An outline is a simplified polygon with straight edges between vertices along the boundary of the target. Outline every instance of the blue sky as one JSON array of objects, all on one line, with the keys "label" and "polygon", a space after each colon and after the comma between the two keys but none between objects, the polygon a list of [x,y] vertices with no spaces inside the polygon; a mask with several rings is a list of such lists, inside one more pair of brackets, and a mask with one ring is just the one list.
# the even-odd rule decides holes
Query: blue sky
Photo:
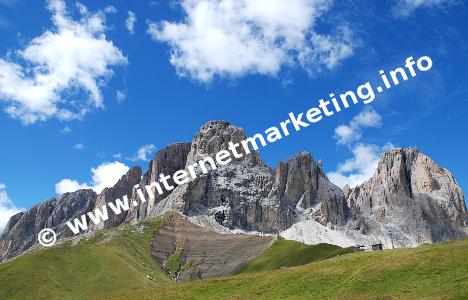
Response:
[{"label": "blue sky", "polygon": [[[414,146],[452,172],[464,191],[468,188],[467,159],[468,59],[468,15],[464,1],[431,0],[352,1],[292,0],[283,8],[281,1],[255,1],[253,5],[241,0],[160,1],[73,1],[0,0],[0,125],[2,145],[0,149],[0,219],[22,208],[26,208],[75,186],[101,188],[130,166],[139,165],[146,169],[151,154],[171,143],[190,140],[202,124],[210,120],[223,119],[245,128],[248,134],[255,134],[288,118],[288,112],[303,112],[331,92],[338,93],[352,89],[369,80],[376,80],[380,69],[390,70],[403,65],[407,57],[431,56],[433,69],[382,94],[369,106],[356,105],[261,150],[261,156],[272,166],[302,150],[310,151],[316,159],[323,159],[326,173],[340,173],[347,180],[370,176],[380,153],[391,145],[401,147]],[[351,141],[341,143],[335,131],[342,124],[354,129]],[[356,116],[365,113],[372,119],[367,125],[356,125]],[[345,172],[341,167],[346,162],[353,167]]]}]

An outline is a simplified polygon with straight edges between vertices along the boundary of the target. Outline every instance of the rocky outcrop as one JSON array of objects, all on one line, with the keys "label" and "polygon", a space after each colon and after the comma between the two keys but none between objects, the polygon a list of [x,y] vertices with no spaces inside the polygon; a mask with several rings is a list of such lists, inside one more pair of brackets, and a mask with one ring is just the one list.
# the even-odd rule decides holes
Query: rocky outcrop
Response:
[{"label": "rocky outcrop", "polygon": [[97,196],[95,192],[91,190],[80,190],[72,193],[67,193],[58,198],[52,198],[35,206],[28,211],[19,213],[11,217],[4,231],[0,240],[0,262],[7,260],[19,255],[28,249],[38,244],[37,237],[39,231],[45,228],[52,228],[62,239],[73,234],[66,225],[66,222],[80,216],[94,208]]},{"label": "rocky outcrop", "polygon": [[345,225],[347,214],[347,208],[342,191],[328,180],[324,174],[321,162],[316,162],[310,153],[303,152],[285,162],[280,162],[276,170],[276,177],[275,186],[278,192],[278,196],[281,202],[307,215],[312,217],[319,223],[323,225]]},{"label": "rocky outcrop", "polygon": [[353,208],[355,215],[361,219],[356,229],[379,236],[389,246],[414,246],[424,243],[438,242],[457,238],[463,236],[468,225],[468,216],[462,191],[449,171],[439,166],[433,161],[414,148],[400,149],[391,150],[384,153],[373,177],[363,184],[351,190],[346,199],[349,207]]},{"label": "rocky outcrop", "polygon": [[[132,201],[135,200],[138,202],[138,206],[132,206],[129,211],[126,217],[126,222],[132,222],[146,218],[156,204],[157,203],[168,196],[172,192],[170,191],[164,190],[161,196],[153,187],[152,192],[155,196],[152,200],[144,187],[152,182],[157,181],[161,174],[167,175],[171,175],[175,172],[185,167],[188,155],[191,148],[191,143],[176,143],[166,147],[155,154],[153,160],[150,161],[148,170],[142,177],[138,184],[148,202],[143,203],[139,200],[135,189],[133,189],[132,196]],[[170,185],[177,186],[172,179],[168,181]]]},{"label": "rocky outcrop", "polygon": [[[134,186],[140,182],[142,172],[140,167],[133,167],[112,187],[106,188],[98,195],[96,201],[94,209],[99,209],[103,206],[110,202],[113,202],[119,199],[123,201],[123,197],[127,197],[130,204],[131,203],[130,198],[134,189]],[[125,221],[128,212],[124,211],[117,216],[113,211],[109,209],[108,212],[108,219],[96,225],[92,225],[92,229],[96,229],[109,228],[117,226],[121,224]]]},{"label": "rocky outcrop", "polygon": [[[160,214],[166,211],[175,210],[190,216],[203,215],[207,214],[220,224],[231,229],[240,229],[248,231],[258,231],[270,233],[278,232],[287,228],[297,221],[303,212],[311,213],[320,223],[326,224],[339,225],[344,223],[346,207],[341,190],[330,182],[323,173],[321,164],[316,162],[309,153],[301,153],[287,161],[280,163],[275,171],[266,166],[257,152],[251,152],[225,166],[219,166],[206,175],[201,174],[197,179],[183,186],[178,187],[165,199],[156,206],[154,214]],[[223,121],[212,121],[201,127],[193,140],[186,166],[208,156],[214,157],[219,150],[228,149],[229,143],[236,144],[247,138],[243,130]]]}]

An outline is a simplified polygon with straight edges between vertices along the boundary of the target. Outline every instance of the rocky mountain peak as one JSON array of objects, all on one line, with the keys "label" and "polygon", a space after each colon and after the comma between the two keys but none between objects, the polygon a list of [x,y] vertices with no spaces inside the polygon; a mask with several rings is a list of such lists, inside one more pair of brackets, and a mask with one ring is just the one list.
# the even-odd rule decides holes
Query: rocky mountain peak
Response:
[{"label": "rocky mountain peak", "polygon": [[317,162],[309,152],[300,152],[286,162],[280,162],[276,169],[276,179],[275,186],[277,187],[280,199],[290,207],[300,212],[305,210],[318,222],[324,225],[330,224],[336,225],[345,223],[345,213],[346,209],[342,192],[339,188],[329,181],[323,172],[321,161]]},{"label": "rocky mountain peak", "polygon": [[451,173],[446,169],[438,165],[430,158],[422,153],[416,148],[398,148],[387,151],[383,154],[376,171],[370,181],[387,187],[392,192],[403,194],[410,198],[414,198],[423,195],[431,195],[441,203],[445,202],[455,204],[461,208],[465,208],[464,201],[464,195]]},{"label": "rocky mountain peak", "polygon": [[279,196],[288,200],[293,207],[295,207],[304,194],[305,197],[301,200],[306,203],[300,204],[306,207],[312,206],[315,197],[305,191],[317,190],[319,177],[323,175],[321,168],[315,161],[310,153],[306,152],[299,152],[296,156],[289,158],[287,162],[280,162],[276,169],[276,182],[278,186]]},{"label": "rocky mountain peak", "polygon": [[194,156],[200,154],[215,155],[219,150],[228,149],[229,142],[237,143],[246,138],[244,130],[231,124],[231,123],[223,121],[210,121],[201,127],[198,133],[194,137],[192,141],[192,147],[190,155]]},{"label": "rocky mountain peak", "polygon": [[366,227],[378,232],[383,224],[388,232],[381,232],[387,241],[400,246],[416,245],[426,242],[434,242],[456,238],[464,234],[468,216],[463,193],[450,172],[436,164],[435,162],[415,148],[398,148],[387,151],[383,154],[376,171],[371,179],[351,190],[347,197],[348,206],[355,206],[365,218]]},{"label": "rocky mountain peak", "polygon": [[[192,141],[191,148],[187,161],[187,165],[193,163],[209,155],[214,156],[218,152],[222,150],[229,150],[229,143],[238,144],[247,138],[245,132],[242,128],[235,126],[228,122],[219,120],[210,121],[203,125],[194,137]],[[255,163],[263,164],[263,162],[255,152],[245,155],[242,159],[246,159]],[[245,152],[240,144],[236,149],[241,154],[245,154]]]}]

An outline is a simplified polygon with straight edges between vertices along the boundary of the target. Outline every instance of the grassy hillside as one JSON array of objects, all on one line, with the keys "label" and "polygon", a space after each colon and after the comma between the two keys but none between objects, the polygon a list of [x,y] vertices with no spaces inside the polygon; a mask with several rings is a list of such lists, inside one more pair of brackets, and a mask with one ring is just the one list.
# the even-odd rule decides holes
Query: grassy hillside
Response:
[{"label": "grassy hillside", "polygon": [[306,298],[319,299],[424,299],[468,299],[468,238],[444,243],[421,246],[417,248],[369,252],[352,253],[306,265],[279,270],[254,273],[247,273],[235,276],[181,284],[171,284],[163,285],[159,288],[139,289],[107,295],[109,299],[283,299],[302,299]]},{"label": "grassy hillside", "polygon": [[[0,265],[0,299],[49,299],[53,298],[70,299],[88,299],[92,296],[97,297],[112,292],[137,288],[155,289],[157,284],[168,280],[150,255],[149,246],[149,241],[154,231],[158,230],[164,223],[163,218],[155,218],[136,225],[126,225],[108,230],[104,230],[89,240],[80,242],[77,246],[62,245],[30,253],[8,263]],[[148,274],[153,280],[147,279]]]},{"label": "grassy hillside", "polygon": [[357,251],[355,248],[348,248],[344,249],[337,246],[328,244],[308,245],[294,241],[286,240],[276,240],[274,244],[267,249],[263,253],[241,269],[238,273],[258,272],[261,271],[274,270],[282,268],[303,265],[313,262]]},{"label": "grassy hillside", "polygon": [[[419,248],[343,254],[351,250],[328,245],[309,246],[289,241],[279,241],[250,263],[236,276],[179,284],[169,280],[150,256],[149,243],[153,233],[164,225],[163,218],[155,218],[136,225],[126,225],[102,231],[94,237],[75,246],[63,245],[30,253],[11,262],[0,265],[0,299],[235,299],[326,298],[330,299],[351,298],[431,298],[468,299],[468,239],[418,247]],[[291,267],[303,263],[310,263],[302,266]]]}]

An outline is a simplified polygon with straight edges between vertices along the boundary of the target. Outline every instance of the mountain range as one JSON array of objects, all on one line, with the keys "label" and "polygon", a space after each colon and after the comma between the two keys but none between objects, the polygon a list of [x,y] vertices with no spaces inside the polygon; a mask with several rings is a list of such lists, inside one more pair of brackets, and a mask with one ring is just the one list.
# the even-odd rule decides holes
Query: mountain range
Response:
[{"label": "mountain range", "polygon": [[144,174],[140,167],[133,167],[112,187],[106,188],[99,195],[91,190],[80,190],[49,199],[25,211],[11,217],[0,239],[0,262],[4,262],[40,247],[37,241],[37,234],[45,227],[55,230],[60,240],[76,240],[92,236],[101,229],[115,227],[125,223],[136,224],[142,220],[172,212],[179,212],[185,221],[214,234],[227,236],[239,233],[264,236],[266,240],[250,242],[257,247],[267,247],[270,241],[265,237],[274,236],[310,244],[327,243],[344,247],[382,243],[385,248],[413,247],[426,243],[440,242],[459,238],[468,235],[468,215],[463,193],[451,173],[414,148],[398,148],[386,151],[382,156],[374,175],[367,181],[353,188],[346,186],[342,189],[330,182],[323,171],[322,162],[315,160],[310,153],[302,152],[279,164],[273,169],[266,165],[257,152],[253,152],[194,180],[158,195],[151,201],[141,203],[118,216],[109,211],[109,219],[75,237],[65,224],[67,222],[127,194],[131,200],[138,198],[134,185],[145,186],[156,180],[160,174],[171,174],[202,158],[227,148],[229,142],[237,143],[246,138],[244,130],[225,121],[211,121],[202,126],[191,142],[172,144],[157,152],[149,163],[148,169]]}]

